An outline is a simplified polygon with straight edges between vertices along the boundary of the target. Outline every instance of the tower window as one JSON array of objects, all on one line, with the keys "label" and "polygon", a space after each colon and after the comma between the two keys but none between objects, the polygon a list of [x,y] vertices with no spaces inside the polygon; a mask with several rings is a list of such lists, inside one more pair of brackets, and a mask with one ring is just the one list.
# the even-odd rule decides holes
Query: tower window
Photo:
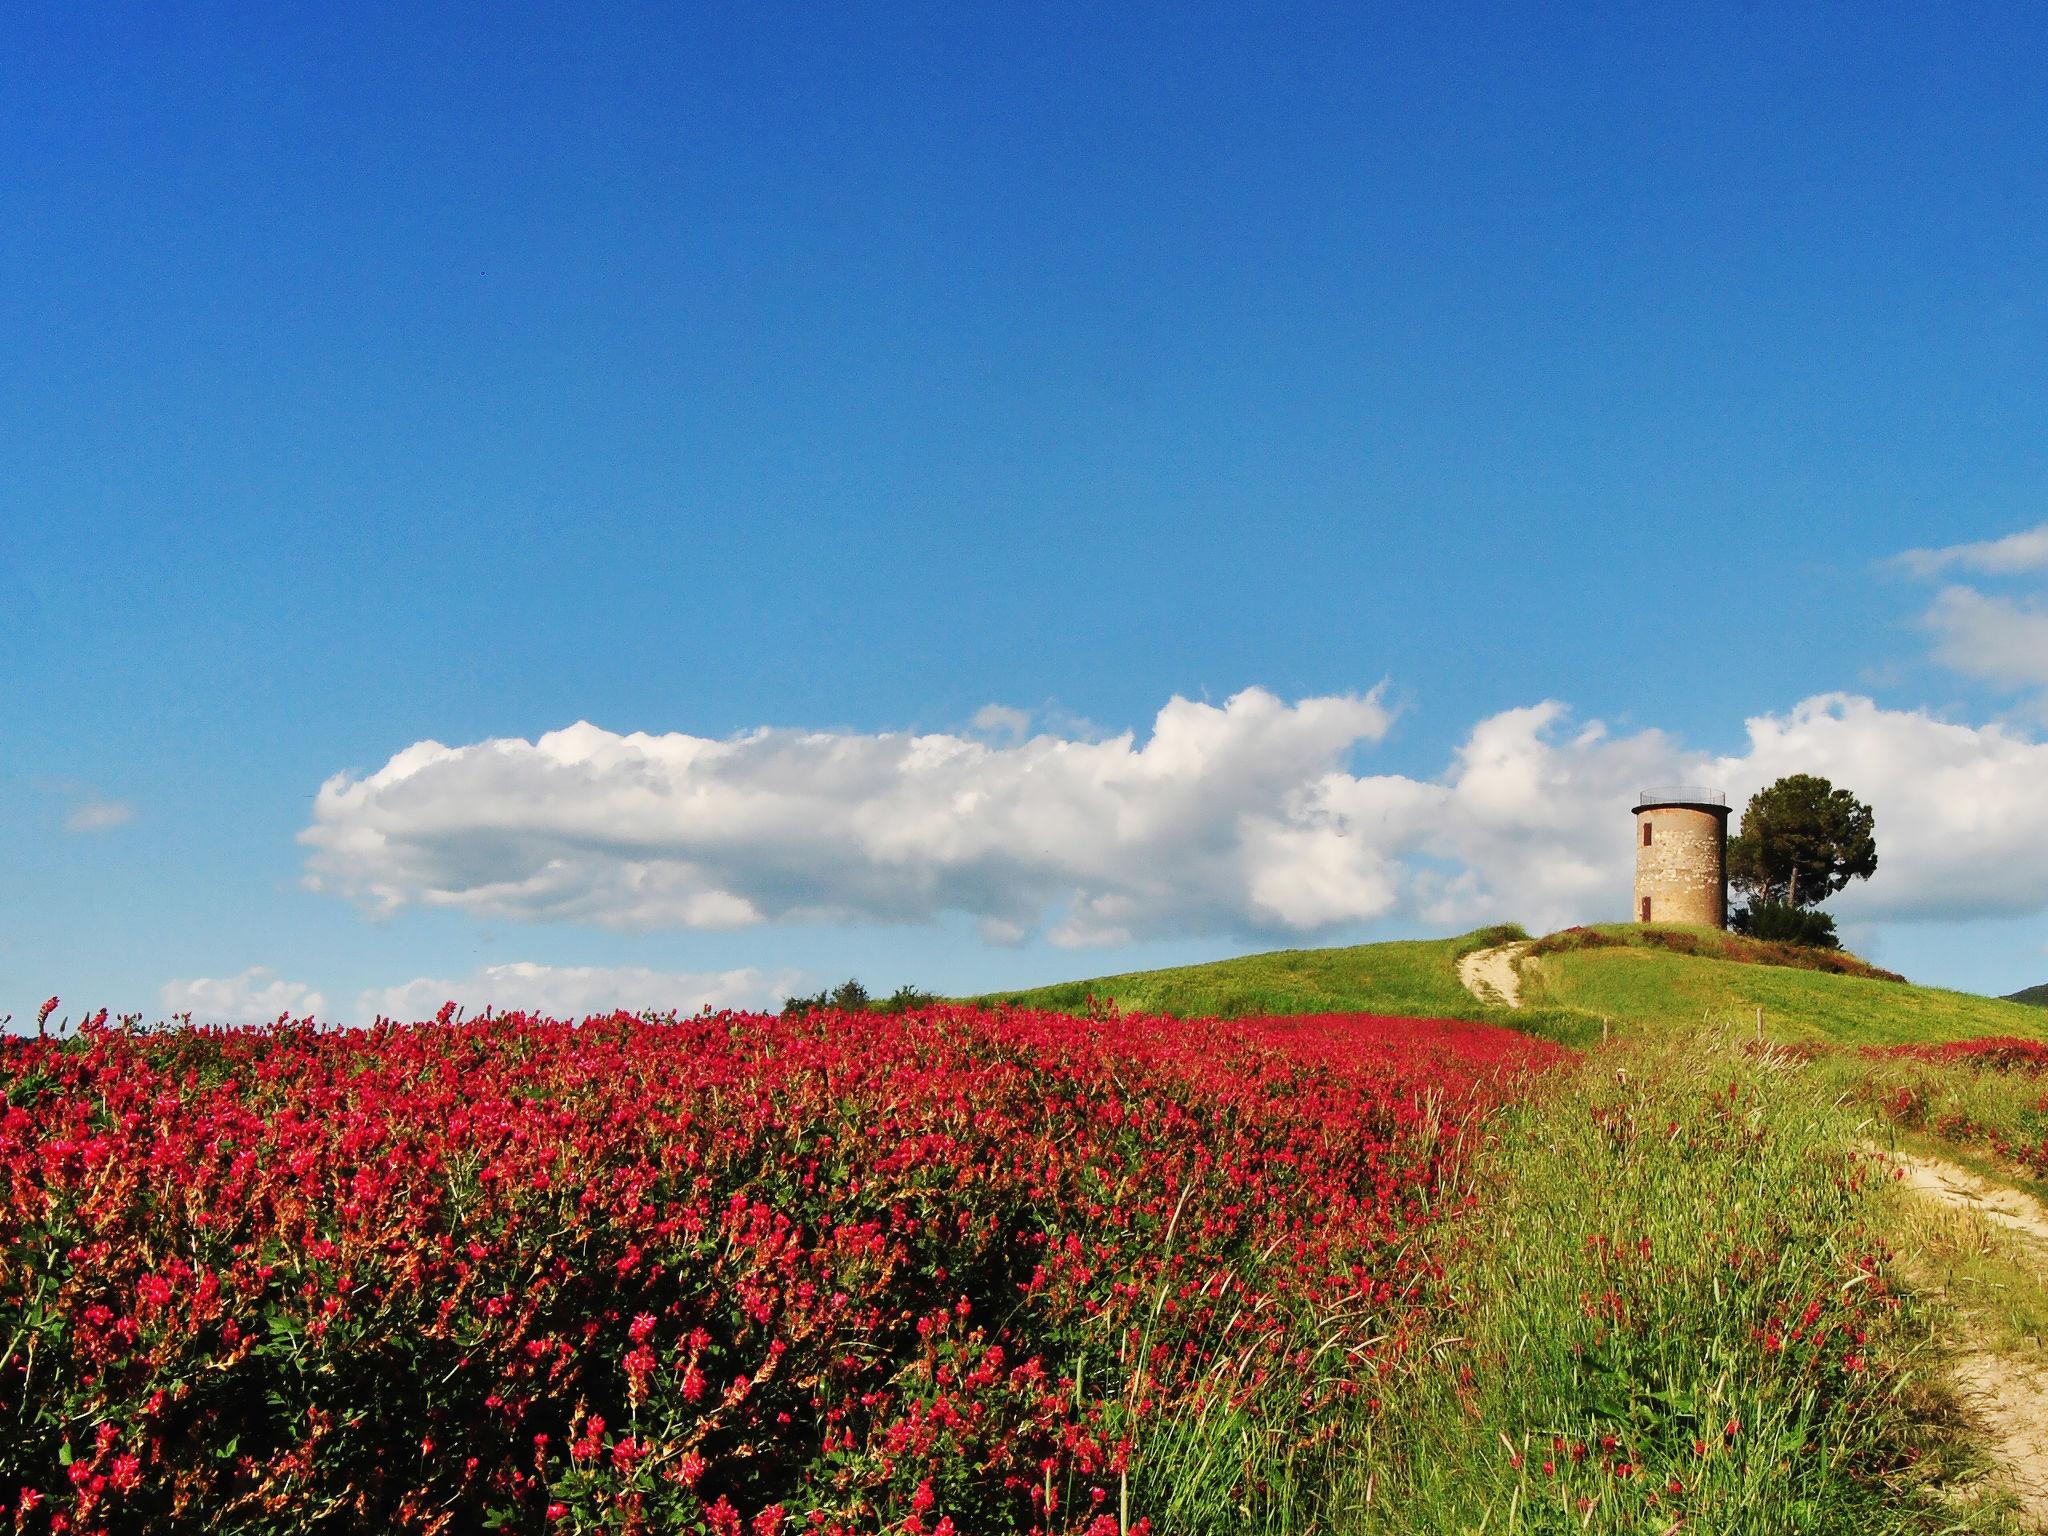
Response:
[{"label": "tower window", "polygon": [[1647,923],[1651,922],[1651,897],[1645,896],[1640,899],[1640,922]]},{"label": "tower window", "polygon": [[1646,820],[1642,827],[1642,844],[1646,847],[1651,846],[1653,841],[1653,824]]}]

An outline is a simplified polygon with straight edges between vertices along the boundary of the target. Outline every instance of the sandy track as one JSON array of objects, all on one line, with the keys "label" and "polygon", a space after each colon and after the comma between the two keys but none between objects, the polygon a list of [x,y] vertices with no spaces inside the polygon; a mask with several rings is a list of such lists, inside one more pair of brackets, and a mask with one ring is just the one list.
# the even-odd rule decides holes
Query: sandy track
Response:
[{"label": "sandy track", "polygon": [[1500,1003],[1512,1008],[1520,1006],[1520,980],[1517,965],[1522,955],[1529,947],[1528,942],[1517,942],[1479,950],[1461,957],[1457,963],[1459,981],[1481,1002]]},{"label": "sandy track", "polygon": [[[2037,1362],[1989,1349],[1965,1311],[1965,1330],[1954,1365],[1954,1378],[1964,1405],[1983,1427],[1991,1453],[2027,1521],[2048,1532],[2048,1373]],[[1976,1218],[2007,1235],[2048,1284],[2048,1208],[2031,1196],[1984,1178],[1952,1163],[1908,1153],[1888,1151],[1883,1155],[1900,1169],[1900,1186],[1916,1199]]]}]

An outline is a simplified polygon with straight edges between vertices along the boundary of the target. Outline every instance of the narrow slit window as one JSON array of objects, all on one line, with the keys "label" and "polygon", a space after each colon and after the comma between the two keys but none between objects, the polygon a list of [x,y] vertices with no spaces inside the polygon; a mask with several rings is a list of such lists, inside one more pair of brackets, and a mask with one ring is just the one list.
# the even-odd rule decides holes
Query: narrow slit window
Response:
[{"label": "narrow slit window", "polygon": [[1653,824],[1647,820],[1643,823],[1642,832],[1642,844],[1646,847],[1652,846],[1653,840]]},{"label": "narrow slit window", "polygon": [[1647,923],[1651,921],[1651,898],[1646,896],[1640,899],[1640,922]]}]

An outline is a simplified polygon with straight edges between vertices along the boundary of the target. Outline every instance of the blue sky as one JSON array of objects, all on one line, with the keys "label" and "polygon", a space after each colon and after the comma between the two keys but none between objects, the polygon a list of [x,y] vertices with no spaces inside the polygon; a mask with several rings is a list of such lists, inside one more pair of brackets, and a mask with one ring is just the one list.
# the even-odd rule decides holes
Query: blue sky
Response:
[{"label": "blue sky", "polygon": [[[155,1010],[166,984],[266,968],[345,1015],[363,992],[510,963],[981,987],[1297,942],[1431,930],[1482,908],[1571,901],[1407,828],[1389,904],[1351,890],[1289,925],[1238,863],[1170,871],[1092,946],[1055,943],[1059,912],[990,938],[989,912],[1018,898],[1012,848],[908,912],[865,898],[879,853],[813,903],[729,927],[589,901],[487,901],[442,863],[385,879],[362,863],[307,889],[316,793],[427,739],[458,748],[572,726],[720,739],[763,726],[870,741],[908,730],[986,742],[985,705],[1033,711],[1025,731],[1075,743],[1151,727],[1170,699],[1379,697],[1388,719],[1297,766],[1439,784],[1480,722],[1555,699],[1612,736],[1759,764],[1744,723],[1838,691],[1998,737],[2014,784],[2036,765],[2044,686],[2026,662],[2046,559],[1890,559],[2019,534],[2046,518],[2048,22],[2022,8],[1522,8],[1368,15],[1351,7],[520,11],[107,9],[0,19],[0,606],[0,1012],[42,997]],[[2001,991],[2048,976],[2037,845],[2023,841],[1962,870],[1927,867],[1848,919],[1883,957],[1931,979]],[[622,854],[609,832],[569,860],[593,882],[697,860],[696,843]],[[1196,777],[1190,803],[1286,819],[1300,795]],[[455,863],[512,867],[508,828],[560,787],[546,774]],[[1094,879],[1061,854],[1025,882]],[[1894,795],[1886,830],[1935,813]],[[1462,905],[1423,888],[1473,872]],[[411,832],[454,860],[445,820]],[[1580,822],[1550,832],[1598,863]]]}]

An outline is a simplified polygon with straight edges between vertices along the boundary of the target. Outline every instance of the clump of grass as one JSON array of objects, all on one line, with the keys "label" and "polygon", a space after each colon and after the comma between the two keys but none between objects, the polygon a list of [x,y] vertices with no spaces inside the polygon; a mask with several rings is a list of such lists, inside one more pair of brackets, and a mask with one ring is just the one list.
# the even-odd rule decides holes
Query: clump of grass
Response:
[{"label": "clump of grass", "polygon": [[1889,1234],[1903,1253],[1910,1254],[1915,1283],[1963,1312],[1983,1345],[2003,1355],[2029,1358],[2038,1367],[2048,1361],[2048,1275],[2043,1274],[2032,1245],[1992,1224],[1979,1212],[1922,1200],[1901,1200]]},{"label": "clump of grass", "polygon": [[1550,934],[1533,942],[1525,954],[1534,957],[1592,949],[1621,947],[1627,942],[1617,935],[1599,928],[1583,925],[1575,925]]}]

